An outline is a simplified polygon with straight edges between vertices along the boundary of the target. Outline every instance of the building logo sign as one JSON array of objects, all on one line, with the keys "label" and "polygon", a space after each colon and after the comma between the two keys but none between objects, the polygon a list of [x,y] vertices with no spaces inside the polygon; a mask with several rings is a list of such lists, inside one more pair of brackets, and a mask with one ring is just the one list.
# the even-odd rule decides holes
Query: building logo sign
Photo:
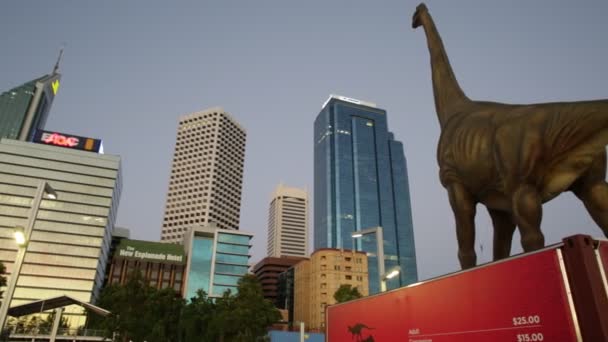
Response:
[{"label": "building logo sign", "polygon": [[41,141],[48,144],[59,145],[57,146],[76,147],[79,143],[79,139],[75,137],[68,137],[55,133],[44,132],[41,137]]},{"label": "building logo sign", "polygon": [[53,92],[53,95],[57,95],[56,94],[60,86],[60,83],[58,79],[51,83],[51,87]]},{"label": "building logo sign", "polygon": [[34,136],[33,142],[75,149],[100,153],[102,149],[102,141],[98,139],[88,138],[61,133],[48,131],[38,130]]},{"label": "building logo sign", "polygon": [[142,261],[175,263],[180,264],[185,264],[185,256],[181,246],[164,244],[152,242],[148,242],[133,240],[122,240],[116,251],[115,257],[120,257],[130,259],[134,259]]}]

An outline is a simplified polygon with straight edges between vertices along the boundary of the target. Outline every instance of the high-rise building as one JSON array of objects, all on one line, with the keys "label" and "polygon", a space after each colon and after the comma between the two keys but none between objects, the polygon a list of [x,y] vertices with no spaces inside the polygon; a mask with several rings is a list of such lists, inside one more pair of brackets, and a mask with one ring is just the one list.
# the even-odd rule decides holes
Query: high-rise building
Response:
[{"label": "high-rise building", "polygon": [[368,228],[382,226],[384,235],[385,271],[397,266],[401,268],[400,276],[387,280],[387,288],[391,289],[417,282],[417,270],[406,161],[402,143],[394,139],[388,128],[386,111],[371,103],[345,97],[332,95],[323,105],[314,125],[314,248],[355,248],[368,253],[369,261],[370,294],[378,293],[380,289],[375,235],[366,235],[361,239],[352,239],[352,233]]},{"label": "high-rise building", "polygon": [[368,296],[368,259],[365,253],[339,249],[319,249],[312,254],[309,260],[302,261],[294,266],[294,321],[305,322],[305,326],[314,331],[325,330],[325,310],[327,306],[336,303],[334,295],[341,285],[349,285],[353,288],[355,287],[362,296]]},{"label": "high-rise building", "polygon": [[276,189],[272,195],[270,204],[268,220],[268,242],[267,249],[269,257],[294,256],[306,257],[308,254],[308,196],[306,190],[297,188],[289,187],[280,184]]},{"label": "high-rise building", "polygon": [[0,94],[0,139],[5,138],[26,141],[31,141],[36,133],[37,129],[43,129],[47,119],[49,111],[60,84],[61,75],[58,71],[62,51],[52,73],[33,80]]},{"label": "high-rise building", "polygon": [[264,298],[269,300],[276,304],[279,278],[279,275],[290,268],[290,267],[303,260],[308,259],[303,257],[295,257],[286,256],[282,257],[267,257],[261,260],[254,266],[252,270],[262,287]]},{"label": "high-rise building", "polygon": [[171,171],[161,235],[161,242],[182,243],[182,237],[189,227],[196,225],[206,225],[213,222],[221,229],[239,229],[241,195],[245,150],[246,131],[227,112],[218,107],[180,117],[174,154]]},{"label": "high-rise building", "polygon": [[[28,227],[32,221],[31,239],[23,246],[25,253],[10,306],[14,306],[58,296],[67,295],[83,302],[94,302],[103,284],[122,185],[120,157],[61,147],[4,139],[0,139],[0,261],[6,266],[8,278],[15,276],[14,269],[18,248],[13,236],[16,227]],[[82,307],[70,307],[64,315],[72,328],[85,324],[85,314]],[[42,198],[38,207],[36,193],[43,179],[56,193]]]},{"label": "high-rise building", "polygon": [[215,223],[204,227],[200,226],[191,227],[184,236],[183,244],[187,255],[187,259],[183,293],[184,298],[189,299],[195,297],[198,290],[203,290],[210,297],[221,297],[225,291],[230,290],[233,294],[238,292],[238,281],[248,272],[252,234],[235,230],[219,229]]}]

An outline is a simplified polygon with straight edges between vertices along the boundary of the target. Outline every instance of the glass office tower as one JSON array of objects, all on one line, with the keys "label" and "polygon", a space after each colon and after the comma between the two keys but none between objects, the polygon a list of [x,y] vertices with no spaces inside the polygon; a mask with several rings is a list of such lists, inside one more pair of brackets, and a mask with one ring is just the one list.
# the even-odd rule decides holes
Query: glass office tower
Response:
[{"label": "glass office tower", "polygon": [[391,289],[410,284],[418,281],[406,162],[402,142],[396,141],[388,129],[386,111],[377,107],[373,104],[345,97],[332,95],[325,103],[314,124],[314,198],[314,250],[321,248],[355,248],[368,253],[370,295],[380,290],[375,234],[364,235],[361,239],[352,239],[352,232],[382,226],[384,238],[385,270],[388,271],[397,266],[401,268],[400,276],[387,281],[387,288]]},{"label": "glass office tower", "polygon": [[183,244],[188,256],[186,267],[184,295],[185,300],[195,297],[199,289],[203,290],[211,297],[221,297],[225,291],[230,290],[232,294],[237,293],[237,282],[248,272],[252,234],[234,230],[220,229],[212,223],[206,226],[195,226],[190,228],[184,236]]},{"label": "glass office tower", "polygon": [[43,129],[47,119],[49,111],[55,96],[59,88],[60,74],[53,71],[53,73],[39,78],[26,83],[0,94],[0,138],[6,138],[25,141],[31,141],[37,129]]}]

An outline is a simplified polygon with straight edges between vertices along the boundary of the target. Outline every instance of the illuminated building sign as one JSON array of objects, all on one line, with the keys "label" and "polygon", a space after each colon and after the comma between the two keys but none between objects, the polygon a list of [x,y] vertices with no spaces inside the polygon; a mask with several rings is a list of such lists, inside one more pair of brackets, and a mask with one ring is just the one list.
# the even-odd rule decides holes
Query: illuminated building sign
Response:
[{"label": "illuminated building sign", "polygon": [[53,93],[53,95],[57,95],[56,94],[59,88],[60,84],[59,80],[58,79],[54,81],[51,84],[52,89]]},{"label": "illuminated building sign", "polygon": [[185,264],[186,261],[183,246],[174,244],[169,244],[157,242],[134,240],[127,240],[125,239],[120,241],[120,242],[116,249],[114,257],[116,257],[133,260],[164,263]]},{"label": "illuminated building sign", "polygon": [[34,136],[33,142],[45,144],[80,150],[101,153],[103,154],[102,141],[98,139],[88,138],[61,133],[38,130]]}]

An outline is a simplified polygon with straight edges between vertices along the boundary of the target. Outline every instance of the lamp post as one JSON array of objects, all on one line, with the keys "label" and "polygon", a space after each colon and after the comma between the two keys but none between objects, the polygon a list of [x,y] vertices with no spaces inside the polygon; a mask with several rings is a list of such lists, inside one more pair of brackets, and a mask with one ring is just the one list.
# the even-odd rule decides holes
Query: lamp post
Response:
[{"label": "lamp post", "polygon": [[383,234],[383,230],[381,226],[364,229],[359,231],[355,231],[351,234],[352,238],[360,238],[364,235],[375,233],[376,237],[377,247],[378,270],[380,285],[380,292],[386,292],[386,281],[385,272],[384,257]]},{"label": "lamp post", "polygon": [[28,217],[28,219],[26,227],[17,226],[14,233],[15,239],[18,246],[18,250],[17,254],[11,275],[0,309],[0,330],[3,330],[6,322],[8,309],[13,296],[17,281],[24,259],[28,243],[31,237],[33,228],[39,209],[42,200],[45,194],[46,194],[49,199],[57,199],[57,195],[53,188],[45,181],[41,180],[38,185]]}]

